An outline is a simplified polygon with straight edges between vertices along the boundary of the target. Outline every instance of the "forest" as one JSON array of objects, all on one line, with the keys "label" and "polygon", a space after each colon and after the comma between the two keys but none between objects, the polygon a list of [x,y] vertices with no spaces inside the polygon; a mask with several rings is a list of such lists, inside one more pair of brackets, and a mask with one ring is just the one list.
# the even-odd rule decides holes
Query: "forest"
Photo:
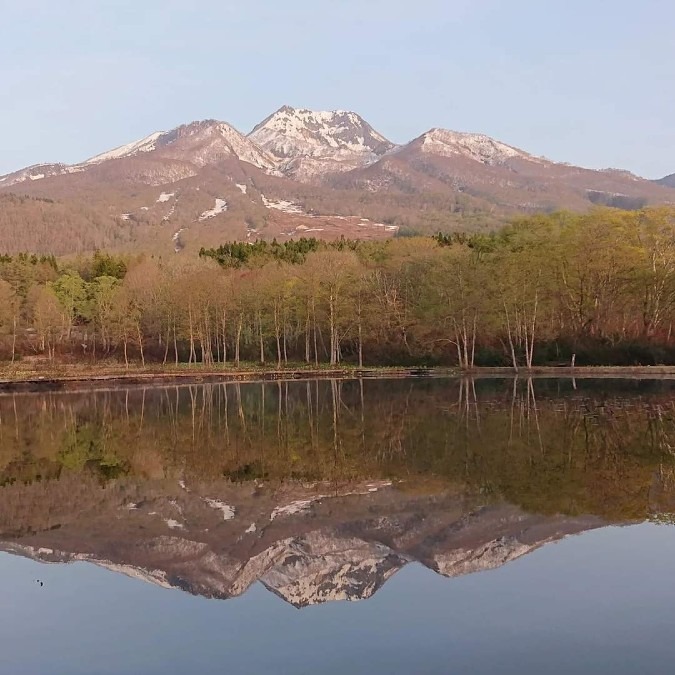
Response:
[{"label": "forest", "polygon": [[255,362],[276,367],[302,363],[313,365],[446,365],[467,369],[483,366],[507,366],[517,370],[542,365],[647,365],[675,363],[673,328],[675,296],[675,207],[656,207],[631,212],[601,207],[584,214],[562,212],[522,217],[492,234],[439,234],[433,237],[401,237],[381,242],[301,240],[284,242],[226,243],[216,248],[201,250],[198,258],[185,256],[114,255],[99,251],[92,255],[67,258],[26,254],[0,256],[0,360],[12,363],[31,360],[44,363],[114,361],[126,364],[239,364]]}]

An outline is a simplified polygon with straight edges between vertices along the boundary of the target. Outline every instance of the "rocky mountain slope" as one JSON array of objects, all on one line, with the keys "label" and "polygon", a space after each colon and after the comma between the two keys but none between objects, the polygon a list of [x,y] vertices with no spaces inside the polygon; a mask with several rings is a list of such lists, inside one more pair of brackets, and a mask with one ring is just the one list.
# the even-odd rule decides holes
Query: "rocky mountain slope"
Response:
[{"label": "rocky mountain slope", "polygon": [[170,131],[155,133],[72,166],[58,163],[32,166],[0,177],[0,239],[4,253],[28,250],[61,254],[101,248],[187,252],[233,239],[296,237],[306,233],[320,238],[379,238],[395,235],[401,226],[419,231],[491,229],[517,214],[566,208],[585,210],[597,204],[636,209],[648,204],[675,204],[675,187],[668,178],[654,182],[617,170],[595,171],[549,161],[483,135],[433,129],[402,146],[396,146],[355,113],[345,111],[317,112],[285,106],[260,123],[247,137],[223,121],[209,120],[183,125]]},{"label": "rocky mountain slope", "polygon": [[248,137],[276,158],[283,173],[301,180],[310,181],[331,173],[346,171],[372,163],[396,146],[372,128],[365,120],[355,113],[346,111],[318,112],[284,106],[254,128]]}]

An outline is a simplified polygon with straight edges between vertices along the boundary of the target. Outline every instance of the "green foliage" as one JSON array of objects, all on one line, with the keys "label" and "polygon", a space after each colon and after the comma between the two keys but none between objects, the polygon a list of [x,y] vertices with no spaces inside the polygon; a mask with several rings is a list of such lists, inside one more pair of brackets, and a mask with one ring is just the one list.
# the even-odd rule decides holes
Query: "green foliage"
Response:
[{"label": "green foliage", "polygon": [[336,250],[341,251],[358,249],[360,242],[342,238],[336,241],[326,242],[311,238],[303,238],[296,240],[289,240],[280,244],[275,238],[271,243],[261,239],[251,243],[245,242],[234,242],[226,243],[216,248],[209,249],[201,248],[199,254],[200,258],[212,258],[224,268],[258,267],[270,261],[277,261],[295,265],[301,264],[306,261],[308,254],[321,250]]},{"label": "green foliage", "polygon": [[92,470],[105,479],[115,478],[128,472],[128,463],[120,459],[117,454],[106,451],[102,427],[87,422],[86,424],[77,425],[67,430],[64,435],[62,448],[58,453],[57,457],[60,464],[66,469],[73,471]]},{"label": "green foliage", "polygon": [[127,272],[127,265],[122,258],[97,251],[93,255],[91,274],[91,278],[95,279],[98,277],[110,277],[121,280],[124,279]]}]

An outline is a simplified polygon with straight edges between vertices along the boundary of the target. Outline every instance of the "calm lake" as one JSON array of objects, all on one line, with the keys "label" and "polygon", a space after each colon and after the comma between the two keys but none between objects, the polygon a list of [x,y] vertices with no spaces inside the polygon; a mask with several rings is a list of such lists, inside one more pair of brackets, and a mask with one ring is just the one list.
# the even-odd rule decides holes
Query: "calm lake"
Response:
[{"label": "calm lake", "polygon": [[203,385],[0,396],[0,673],[9,675],[403,673],[659,674],[673,671],[675,650],[675,381],[598,379],[429,380],[314,381]]}]

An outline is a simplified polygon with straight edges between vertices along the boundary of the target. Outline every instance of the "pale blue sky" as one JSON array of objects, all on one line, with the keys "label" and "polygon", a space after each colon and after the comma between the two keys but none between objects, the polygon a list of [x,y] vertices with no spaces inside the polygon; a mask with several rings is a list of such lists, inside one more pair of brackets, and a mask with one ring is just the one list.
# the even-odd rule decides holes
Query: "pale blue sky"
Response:
[{"label": "pale blue sky", "polygon": [[0,0],[0,173],[42,161],[74,162],[139,137],[197,119],[218,118],[246,131],[283,104],[320,109],[353,109],[395,142],[405,142],[434,126],[464,131],[480,131],[537,154],[590,167],[624,167],[651,178],[675,172],[675,38],[675,2],[667,0],[274,0]]}]

